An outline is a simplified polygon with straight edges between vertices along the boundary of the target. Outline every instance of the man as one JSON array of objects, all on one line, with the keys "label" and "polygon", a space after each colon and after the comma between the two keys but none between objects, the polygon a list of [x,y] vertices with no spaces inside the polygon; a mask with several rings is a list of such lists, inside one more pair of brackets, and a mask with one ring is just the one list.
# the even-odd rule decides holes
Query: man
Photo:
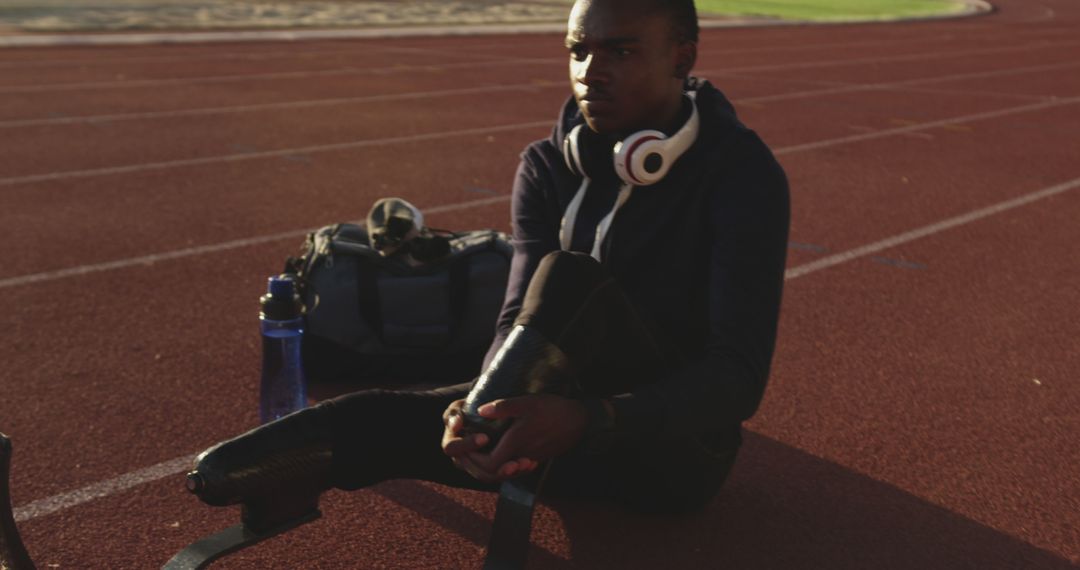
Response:
[{"label": "man", "polygon": [[[579,0],[571,12],[567,37],[573,102],[568,102],[551,139],[532,144],[525,152],[514,189],[514,234],[517,251],[499,333],[502,339],[520,308],[525,286],[544,254],[559,249],[558,224],[578,191],[586,192],[568,249],[588,252],[596,247],[594,228],[617,203],[623,182],[610,167],[614,145],[647,128],[674,136],[687,121],[690,106],[699,106],[702,125],[696,141],[657,184],[636,189],[617,210],[602,247],[603,260],[655,337],[669,345],[661,350],[669,369],[634,391],[602,399],[604,418],[592,420],[612,424],[613,442],[648,448],[697,438],[718,455],[733,455],[738,424],[752,415],[762,395],[775,338],[786,245],[788,208],[786,180],[764,144],[737,122],[727,100],[707,83],[687,80],[696,58],[697,23],[692,2]],[[491,455],[474,453],[487,442],[484,435],[461,438],[460,403],[450,406],[445,451],[478,479],[491,481],[534,469],[539,462],[569,452],[588,430],[584,405],[556,396],[530,396],[493,403],[480,411],[491,418],[516,417],[517,423]],[[564,165],[566,134],[583,121],[596,136],[585,139],[596,156],[589,189],[580,190],[582,178]],[[708,483],[698,499],[716,490]],[[670,474],[671,484],[679,485],[678,472]],[[515,429],[529,430],[510,441]],[[683,95],[689,86],[693,103]]]},{"label": "man", "polygon": [[[417,478],[473,488],[494,489],[496,482],[525,474],[557,456],[545,493],[615,500],[643,511],[684,511],[704,507],[727,477],[740,442],[740,424],[754,413],[763,394],[776,337],[788,230],[788,190],[784,173],[760,138],[739,123],[728,100],[707,82],[689,76],[697,55],[698,24],[692,0],[578,0],[571,11],[566,39],[573,96],[562,109],[551,138],[531,144],[523,154],[514,187],[512,212],[515,253],[498,332],[479,382],[424,392],[367,390],[319,404],[215,447],[200,462],[199,496],[210,504],[232,504],[258,493],[364,487],[389,478]],[[523,396],[477,399],[497,378],[531,376],[548,387]],[[494,434],[466,428],[502,420],[512,420],[496,444]]]}]

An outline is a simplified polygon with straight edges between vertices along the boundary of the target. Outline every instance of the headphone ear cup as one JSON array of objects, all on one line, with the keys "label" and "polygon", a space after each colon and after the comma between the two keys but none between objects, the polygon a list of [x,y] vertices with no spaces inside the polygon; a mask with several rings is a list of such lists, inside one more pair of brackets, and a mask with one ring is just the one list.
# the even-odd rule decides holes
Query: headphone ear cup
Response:
[{"label": "headphone ear cup", "polygon": [[670,161],[663,143],[667,137],[659,131],[647,130],[636,133],[616,144],[614,151],[614,160],[616,173],[626,183],[639,186],[645,186],[654,184],[663,178],[670,166]]}]

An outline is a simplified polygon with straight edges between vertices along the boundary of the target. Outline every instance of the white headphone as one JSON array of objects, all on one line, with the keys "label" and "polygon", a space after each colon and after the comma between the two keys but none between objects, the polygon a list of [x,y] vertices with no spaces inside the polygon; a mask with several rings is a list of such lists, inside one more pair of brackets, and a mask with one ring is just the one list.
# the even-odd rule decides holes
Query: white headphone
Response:
[{"label": "white headphone", "polygon": [[[686,94],[691,103],[691,115],[679,131],[670,137],[659,131],[647,130],[635,133],[614,145],[613,156],[615,170],[620,179],[627,184],[635,186],[647,186],[660,182],[680,156],[689,149],[696,140],[699,128],[698,112],[694,98],[695,92]],[[573,173],[589,178],[585,165],[588,161],[581,140],[583,128],[589,128],[584,124],[579,124],[573,128],[564,140],[563,153],[568,166]]]},{"label": "white headphone", "polygon": [[[628,201],[635,186],[648,186],[660,181],[682,154],[686,152],[696,140],[699,129],[699,118],[695,100],[695,91],[686,94],[691,103],[691,114],[684,125],[671,138],[656,130],[640,131],[615,144],[612,152],[616,174],[623,182],[613,208],[598,224],[595,232],[591,256],[601,261],[603,242],[618,210]],[[560,245],[563,250],[570,250],[578,214],[592,178],[584,165],[597,160],[608,160],[605,156],[594,158],[590,155],[598,152],[582,140],[592,131],[583,131],[584,123],[573,128],[563,141],[563,152],[567,165],[572,172],[583,177],[581,186],[568,205],[563,217],[559,233]]]}]

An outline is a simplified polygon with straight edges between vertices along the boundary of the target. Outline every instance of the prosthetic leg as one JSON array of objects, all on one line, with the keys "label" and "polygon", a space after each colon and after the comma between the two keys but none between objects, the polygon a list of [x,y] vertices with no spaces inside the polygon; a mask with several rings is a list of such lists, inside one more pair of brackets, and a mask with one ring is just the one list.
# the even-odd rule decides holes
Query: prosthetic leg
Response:
[{"label": "prosthetic leg", "polygon": [[[527,290],[514,328],[487,371],[479,378],[466,400],[464,411],[467,427],[489,434],[493,442],[508,426],[482,418],[476,412],[482,404],[501,398],[542,393],[551,393],[572,397],[584,394],[584,378],[593,383],[590,390],[615,392],[613,388],[595,384],[604,377],[627,378],[638,372],[614,369],[611,364],[620,360],[607,353],[642,346],[637,337],[648,338],[631,306],[605,269],[588,255],[556,251],[542,259]],[[504,482],[501,487],[484,570],[519,569],[525,566],[534,506],[552,462],[548,462],[540,472]],[[653,353],[653,347],[646,342],[647,350],[637,351],[635,358]],[[600,339],[607,340],[610,346],[596,343]],[[633,338],[632,342],[619,342],[624,337]]]},{"label": "prosthetic leg", "polygon": [[[500,436],[509,426],[508,422],[491,420],[481,417],[477,410],[485,403],[504,398],[544,393],[567,394],[576,388],[572,367],[568,357],[535,328],[519,325],[513,329],[485,372],[479,377],[466,399],[463,411],[467,430],[486,433],[490,439],[489,448],[493,447]],[[536,500],[551,464],[550,460],[539,472],[503,482],[501,486],[484,570],[506,570],[524,568],[531,531],[531,522]]]},{"label": "prosthetic leg", "polygon": [[294,413],[210,448],[199,455],[195,468],[187,477],[187,488],[204,502],[214,506],[241,505],[241,523],[191,544],[171,559],[163,568],[167,570],[188,570],[204,568],[216,559],[319,518],[318,499],[320,494],[329,488],[332,455],[331,432],[315,409],[308,408]]},{"label": "prosthetic leg", "polygon": [[[467,396],[464,411],[467,429],[489,433],[493,442],[510,426],[478,416],[479,406],[501,398],[543,393],[574,396],[582,389],[578,380],[587,376],[592,383],[606,376],[625,378],[641,372],[642,367],[628,361],[621,367],[612,367],[621,360],[639,362],[652,345],[620,339],[644,334],[631,308],[605,271],[591,257],[558,251],[542,260],[528,289],[516,326]],[[188,488],[210,505],[243,504],[242,524],[187,547],[165,567],[170,570],[201,568],[214,559],[318,517],[317,500],[320,493],[331,486],[333,433],[317,409],[306,409],[266,425],[210,449],[200,456],[196,470],[189,475]],[[534,504],[550,467],[551,462],[535,473],[502,483],[484,570],[521,569],[526,563]],[[301,497],[284,505],[274,501],[292,496]],[[590,386],[591,391],[608,391],[607,385]],[[621,358],[628,349],[636,358]],[[603,374],[588,374],[589,366]]]},{"label": "prosthetic leg", "polygon": [[14,520],[9,489],[9,473],[12,448],[10,441],[4,434],[0,432],[0,569],[9,570],[32,570],[36,569],[23,544]]},{"label": "prosthetic leg", "polygon": [[[332,486],[333,432],[321,410],[307,408],[212,447],[198,456],[195,468],[187,477],[187,489],[212,506],[241,505],[241,523],[200,540],[185,548],[164,566],[164,570],[187,570],[204,568],[217,559],[320,517],[317,497]],[[466,417],[475,419],[469,425],[490,434],[493,439],[508,427],[505,423],[489,422],[475,413],[481,404],[497,399],[527,394],[565,392],[574,386],[569,362],[564,354],[535,330],[518,326],[504,344],[499,354],[480,378],[466,399]],[[536,474],[503,483],[485,569],[523,568],[528,547],[532,513],[536,495],[546,473],[547,466]]]}]

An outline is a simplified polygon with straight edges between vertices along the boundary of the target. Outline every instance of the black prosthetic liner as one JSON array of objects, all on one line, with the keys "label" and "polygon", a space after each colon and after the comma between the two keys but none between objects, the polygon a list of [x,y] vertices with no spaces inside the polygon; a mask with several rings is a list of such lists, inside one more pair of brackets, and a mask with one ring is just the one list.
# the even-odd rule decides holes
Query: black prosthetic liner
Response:
[{"label": "black prosthetic liner", "polygon": [[483,404],[500,399],[544,393],[566,393],[572,385],[571,365],[566,355],[535,328],[517,326],[512,331],[484,373],[479,377],[465,400],[463,414],[467,433],[483,432],[491,438],[490,448],[508,426],[508,420],[493,420],[481,417],[477,411]]},{"label": "black prosthetic liner", "polygon": [[224,506],[242,503],[251,505],[289,496],[316,496],[330,487],[330,474],[332,462],[332,439],[330,431],[318,408],[309,408],[294,413],[209,448],[198,456],[194,470],[187,475],[187,489],[211,506]]},{"label": "black prosthetic liner", "polygon": [[483,404],[499,399],[544,393],[568,395],[577,392],[575,359],[559,342],[568,326],[572,325],[599,285],[610,280],[603,268],[592,258],[584,254],[565,252],[553,252],[542,259],[527,289],[521,311],[513,329],[489,366],[477,380],[467,398],[463,409],[467,432],[486,432],[491,438],[491,446],[508,426],[508,421],[495,421],[482,418],[477,411]]}]

